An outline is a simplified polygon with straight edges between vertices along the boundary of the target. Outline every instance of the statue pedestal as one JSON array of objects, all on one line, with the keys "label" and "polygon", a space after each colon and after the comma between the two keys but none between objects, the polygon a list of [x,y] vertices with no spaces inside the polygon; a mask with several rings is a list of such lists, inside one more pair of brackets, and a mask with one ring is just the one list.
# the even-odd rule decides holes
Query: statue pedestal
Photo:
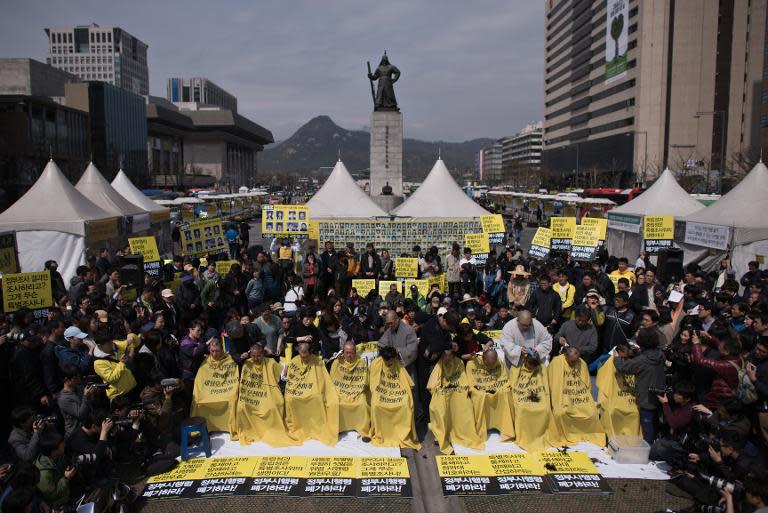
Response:
[{"label": "statue pedestal", "polygon": [[[370,131],[370,193],[373,200],[388,212],[403,201],[402,168],[402,150],[403,132],[402,113],[395,111],[374,111],[371,116]],[[392,195],[382,195],[382,189],[388,184],[392,190]]]}]

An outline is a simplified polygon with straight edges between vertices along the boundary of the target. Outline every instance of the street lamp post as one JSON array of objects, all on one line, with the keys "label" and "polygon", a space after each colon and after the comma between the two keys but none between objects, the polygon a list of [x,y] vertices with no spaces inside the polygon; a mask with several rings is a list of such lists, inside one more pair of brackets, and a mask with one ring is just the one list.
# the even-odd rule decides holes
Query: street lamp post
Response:
[{"label": "street lamp post", "polygon": [[[697,112],[694,118],[699,118],[706,115],[712,115],[713,117],[720,116],[721,122],[721,135],[719,172],[717,192],[721,192],[722,179],[725,169],[725,145],[726,123],[727,113],[724,109],[715,111]],[[709,188],[709,174],[706,181]]]}]

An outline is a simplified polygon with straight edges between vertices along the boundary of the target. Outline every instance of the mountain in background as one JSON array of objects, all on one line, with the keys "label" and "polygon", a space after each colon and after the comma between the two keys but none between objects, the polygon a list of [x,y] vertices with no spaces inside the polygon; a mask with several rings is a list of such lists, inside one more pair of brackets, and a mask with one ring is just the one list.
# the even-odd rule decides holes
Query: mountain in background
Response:
[{"label": "mountain in background", "polygon": [[[321,167],[332,167],[338,159],[339,152],[347,168],[351,173],[355,174],[369,167],[369,156],[370,136],[369,132],[360,130],[348,130],[336,125],[330,117],[324,115],[315,117],[301,127],[289,138],[264,151],[258,156],[260,173],[297,173],[306,174],[315,172]],[[410,181],[421,181],[431,169],[440,153],[447,167],[452,171],[459,172],[474,169],[477,152],[482,148],[492,143],[494,139],[482,138],[459,143],[439,142],[429,142],[406,138],[403,142],[403,171],[404,179]]]}]

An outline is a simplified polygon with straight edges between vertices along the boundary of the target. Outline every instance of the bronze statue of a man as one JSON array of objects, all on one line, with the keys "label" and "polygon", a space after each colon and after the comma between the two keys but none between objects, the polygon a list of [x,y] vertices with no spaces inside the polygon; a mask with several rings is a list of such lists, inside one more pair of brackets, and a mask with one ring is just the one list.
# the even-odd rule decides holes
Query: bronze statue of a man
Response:
[{"label": "bronze statue of a man", "polygon": [[400,70],[389,62],[387,55],[385,51],[378,68],[371,74],[369,65],[368,77],[370,81],[377,80],[377,90],[374,99],[374,111],[399,111],[394,91],[393,85],[400,77]]}]

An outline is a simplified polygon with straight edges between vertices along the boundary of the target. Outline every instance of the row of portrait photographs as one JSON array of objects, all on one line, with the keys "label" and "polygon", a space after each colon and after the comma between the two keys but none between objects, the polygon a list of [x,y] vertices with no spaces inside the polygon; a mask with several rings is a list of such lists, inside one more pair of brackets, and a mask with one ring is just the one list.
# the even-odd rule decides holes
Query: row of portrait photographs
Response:
[{"label": "row of portrait photographs", "polygon": [[308,224],[305,222],[297,223],[299,222],[289,222],[285,223],[281,222],[266,222],[264,226],[264,231],[274,233],[283,233],[306,232],[308,231]]},{"label": "row of portrait photographs", "polygon": [[[278,210],[276,211],[272,210],[266,210],[264,213],[265,219],[279,221],[284,219],[284,210]],[[302,210],[301,211],[291,210],[287,210],[287,220],[297,220],[301,221],[306,220],[307,212]]]},{"label": "row of portrait photographs", "polygon": [[195,241],[194,243],[185,241],[185,254],[189,255],[220,249],[225,247],[223,237],[219,237],[217,238],[213,238]]},{"label": "row of portrait photographs", "polygon": [[214,225],[209,225],[204,227],[202,233],[200,228],[196,228],[189,230],[183,230],[184,238],[185,242],[195,241],[204,238],[202,237],[208,238],[222,235],[221,234],[221,226],[218,224]]}]

